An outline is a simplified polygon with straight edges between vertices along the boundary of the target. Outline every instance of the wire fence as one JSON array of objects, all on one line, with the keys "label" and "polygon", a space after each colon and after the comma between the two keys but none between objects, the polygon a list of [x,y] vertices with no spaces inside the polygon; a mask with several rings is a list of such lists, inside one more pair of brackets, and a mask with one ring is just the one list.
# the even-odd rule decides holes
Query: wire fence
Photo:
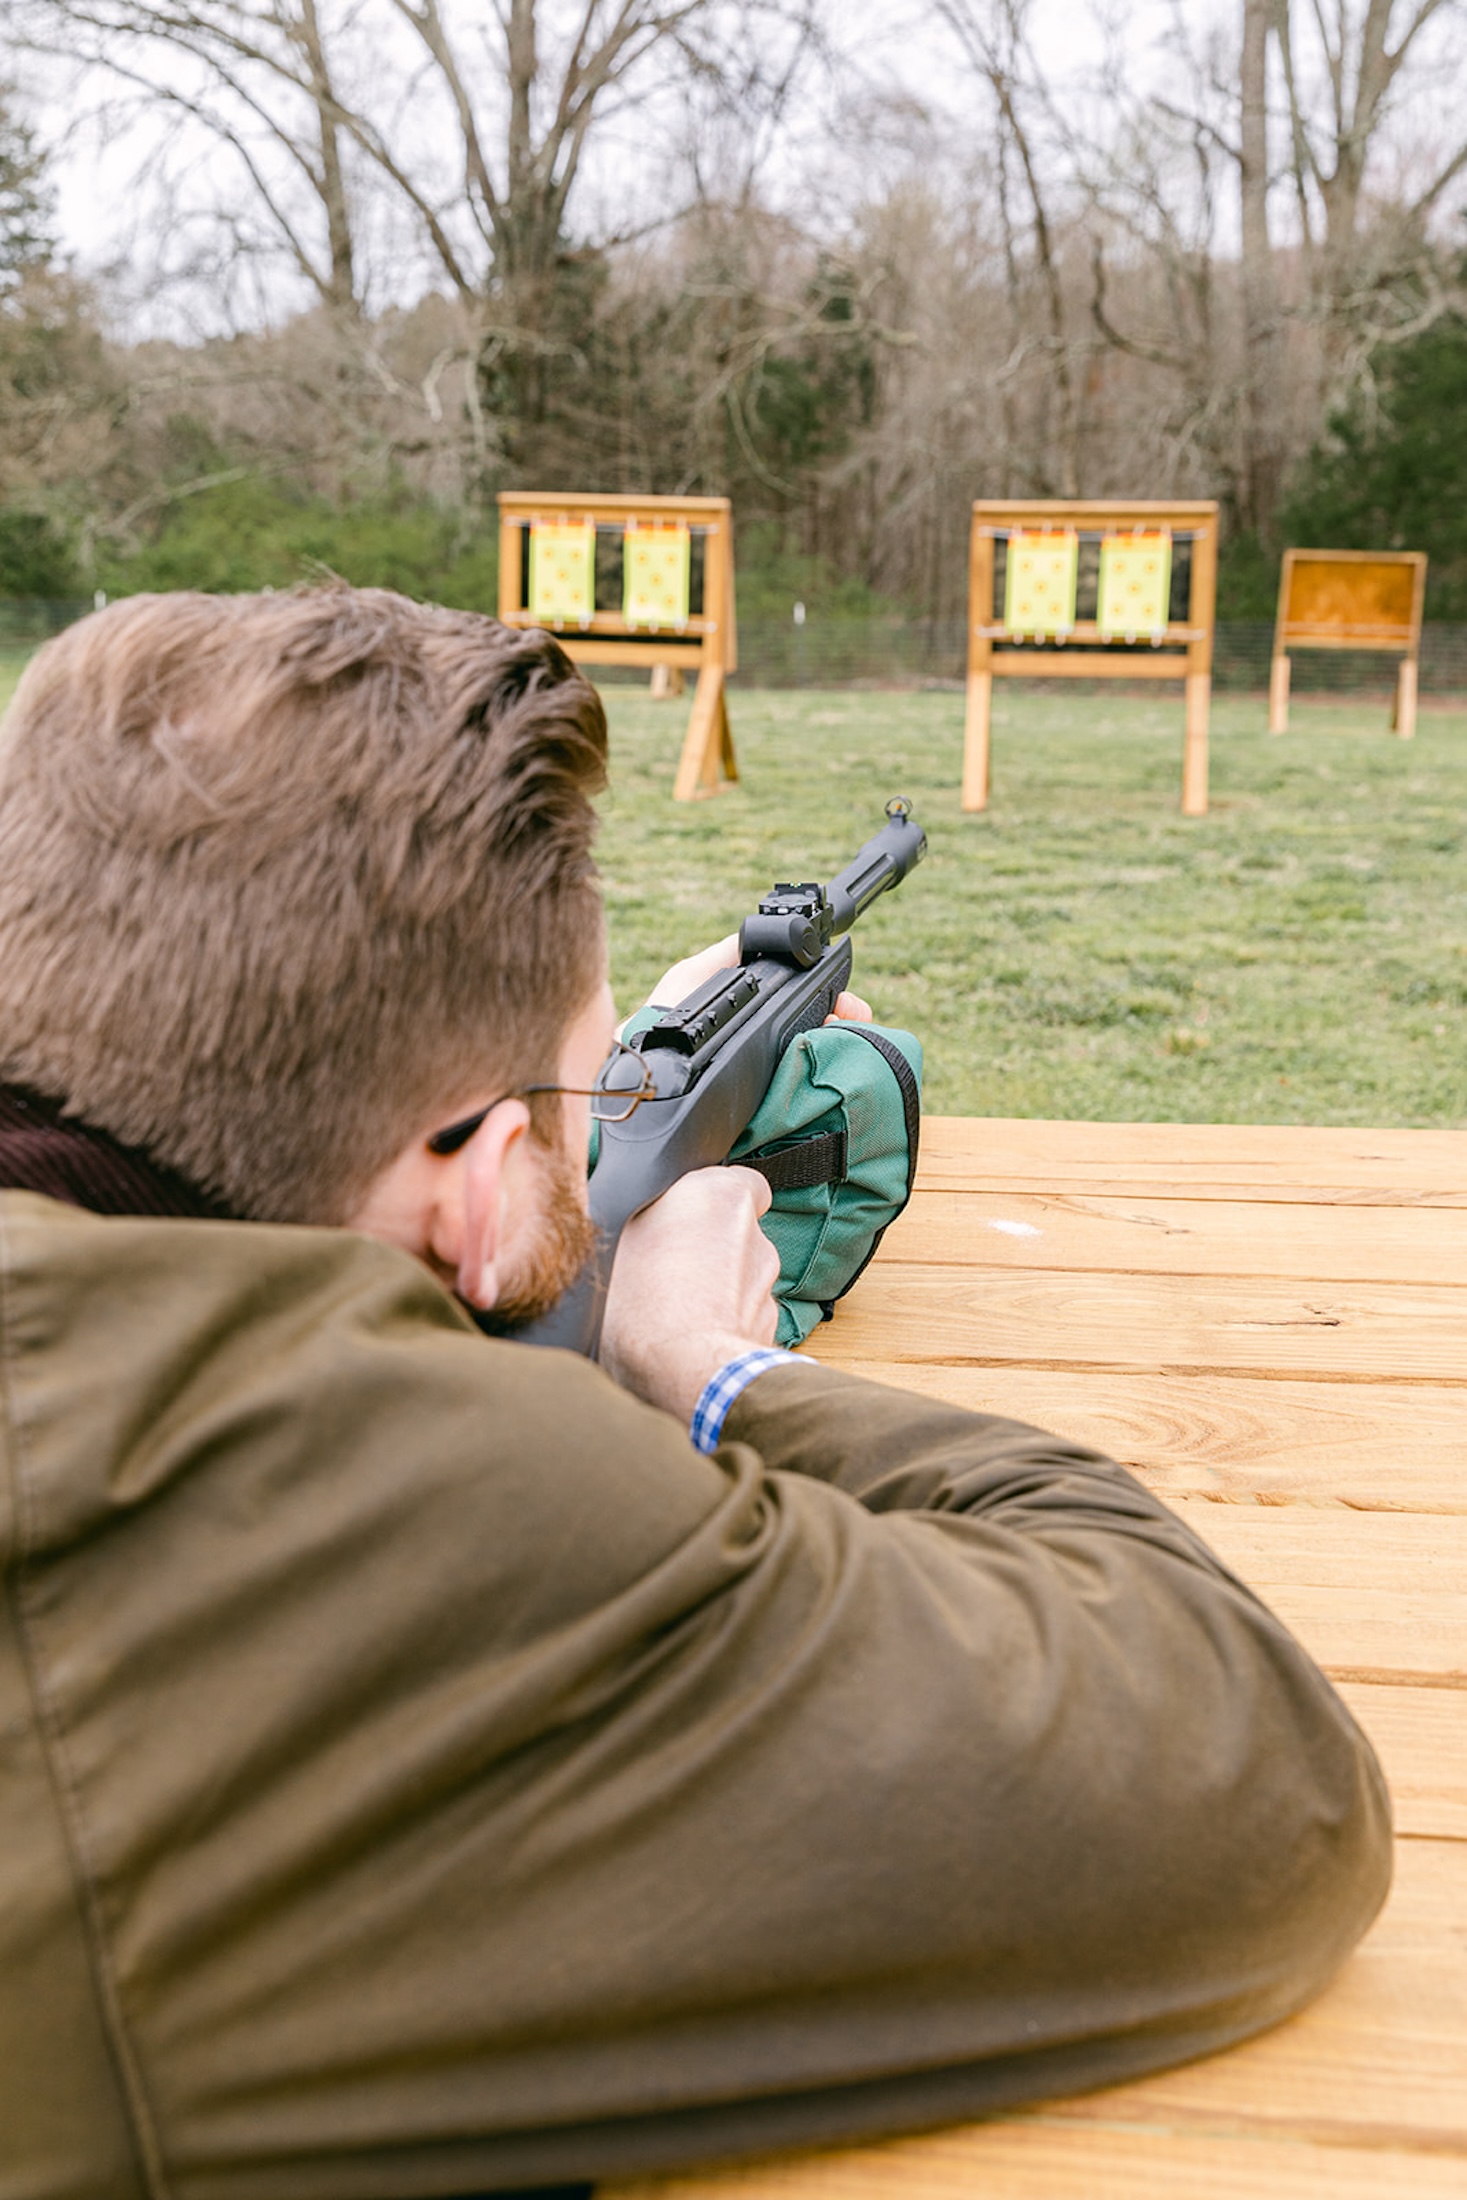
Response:
[{"label": "wire fence", "polygon": [[[967,628],[965,618],[930,620],[877,617],[823,620],[812,614],[801,627],[775,619],[739,618],[739,683],[753,687],[961,685],[966,671]],[[1293,693],[1387,694],[1394,688],[1400,658],[1391,652],[1300,651],[1292,656]],[[1213,681],[1219,691],[1267,693],[1274,630],[1272,621],[1219,623],[1215,631]],[[1423,628],[1419,683],[1422,694],[1467,696],[1467,624],[1435,623]]]},{"label": "wire fence", "polygon": [[[893,614],[822,617],[815,612],[798,625],[788,618],[751,616],[739,618],[739,684],[748,687],[941,687],[962,683],[966,662],[966,622],[964,618],[922,619]],[[1385,694],[1394,687],[1398,657],[1384,652],[1301,651],[1291,660],[1294,693]],[[1214,686],[1223,692],[1266,692],[1272,646],[1273,622],[1219,622],[1215,635]],[[93,599],[53,601],[0,598],[0,651],[28,651],[95,607]],[[1423,627],[1419,689],[1425,695],[1467,695],[1467,625],[1437,622]],[[597,680],[646,680],[646,674],[597,670]]]}]

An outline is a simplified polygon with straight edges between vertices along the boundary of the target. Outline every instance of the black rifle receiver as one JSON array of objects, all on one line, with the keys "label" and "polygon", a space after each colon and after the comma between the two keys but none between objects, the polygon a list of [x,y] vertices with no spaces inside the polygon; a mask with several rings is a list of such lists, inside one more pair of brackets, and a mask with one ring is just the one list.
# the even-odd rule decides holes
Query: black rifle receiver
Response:
[{"label": "black rifle receiver", "polygon": [[548,1314],[516,1332],[521,1341],[567,1347],[594,1358],[598,1351],[607,1289],[620,1233],[629,1220],[690,1170],[721,1163],[758,1110],[784,1051],[800,1033],[823,1024],[851,976],[852,948],[843,935],[873,901],[899,884],[926,854],[926,839],[903,798],[892,798],[886,809],[887,823],[825,888],[817,883],[777,884],[740,928],[740,964],[717,974],[676,1006],[667,1008],[636,1042],[652,1071],[658,1092],[622,1123],[602,1122],[598,1159],[590,1180],[589,1207],[597,1232],[597,1250],[577,1281]]}]

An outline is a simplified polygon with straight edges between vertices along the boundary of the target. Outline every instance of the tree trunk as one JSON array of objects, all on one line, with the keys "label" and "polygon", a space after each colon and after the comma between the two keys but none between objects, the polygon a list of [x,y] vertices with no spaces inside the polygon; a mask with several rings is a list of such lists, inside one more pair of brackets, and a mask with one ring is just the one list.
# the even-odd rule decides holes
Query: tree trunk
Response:
[{"label": "tree trunk", "polygon": [[1271,533],[1280,490],[1281,442],[1277,412],[1281,350],[1276,287],[1268,224],[1267,59],[1272,0],[1243,0],[1240,141],[1240,190],[1244,373],[1241,518],[1245,527],[1267,541]]},{"label": "tree trunk", "polygon": [[358,309],[351,213],[342,161],[340,113],[331,79],[318,18],[316,0],[302,0],[298,25],[291,27],[303,53],[317,116],[319,170],[317,185],[328,227],[329,277],[327,301],[334,309],[355,315]]}]

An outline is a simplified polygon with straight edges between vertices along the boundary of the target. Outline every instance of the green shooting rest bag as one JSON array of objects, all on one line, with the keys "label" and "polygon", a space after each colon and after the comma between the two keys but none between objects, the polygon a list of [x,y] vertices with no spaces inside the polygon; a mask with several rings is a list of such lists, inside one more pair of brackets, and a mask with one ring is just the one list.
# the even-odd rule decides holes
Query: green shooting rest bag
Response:
[{"label": "green shooting rest bag", "polygon": [[806,1031],[786,1050],[762,1104],[727,1158],[767,1176],[774,1198],[761,1224],[780,1255],[778,1344],[788,1347],[804,1340],[864,1271],[886,1228],[908,1203],[918,1161],[922,1048],[909,1032],[845,1021]]},{"label": "green shooting rest bag", "polygon": [[[922,1048],[912,1033],[875,1025],[842,1020],[803,1033],[787,1048],[761,1105],[727,1159],[760,1172],[771,1185],[772,1202],[761,1224],[780,1256],[778,1345],[789,1347],[804,1340],[864,1271],[885,1230],[909,1201],[918,1161]],[[662,1011],[648,1006],[627,1019],[621,1034],[632,1046]]]}]

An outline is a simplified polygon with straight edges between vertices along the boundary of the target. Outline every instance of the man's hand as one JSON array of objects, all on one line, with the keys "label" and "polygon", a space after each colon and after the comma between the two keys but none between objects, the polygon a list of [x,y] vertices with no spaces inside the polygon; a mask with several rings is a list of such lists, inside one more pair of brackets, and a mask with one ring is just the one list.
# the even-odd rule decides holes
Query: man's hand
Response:
[{"label": "man's hand", "polygon": [[626,1226],[619,1243],[607,1303],[599,1357],[616,1382],[687,1423],[704,1385],[724,1364],[746,1350],[773,1342],[778,1320],[772,1290],[779,1271],[779,1256],[758,1226],[771,1192],[762,1175],[735,1166],[691,1171]]},{"label": "man's hand", "polygon": [[[653,989],[647,1004],[668,1008],[676,1005],[722,969],[736,967],[739,961],[738,935],[734,934],[671,967]],[[844,992],[837,998],[833,1014],[827,1021],[873,1021],[873,1013],[868,1003],[854,993]]]}]

